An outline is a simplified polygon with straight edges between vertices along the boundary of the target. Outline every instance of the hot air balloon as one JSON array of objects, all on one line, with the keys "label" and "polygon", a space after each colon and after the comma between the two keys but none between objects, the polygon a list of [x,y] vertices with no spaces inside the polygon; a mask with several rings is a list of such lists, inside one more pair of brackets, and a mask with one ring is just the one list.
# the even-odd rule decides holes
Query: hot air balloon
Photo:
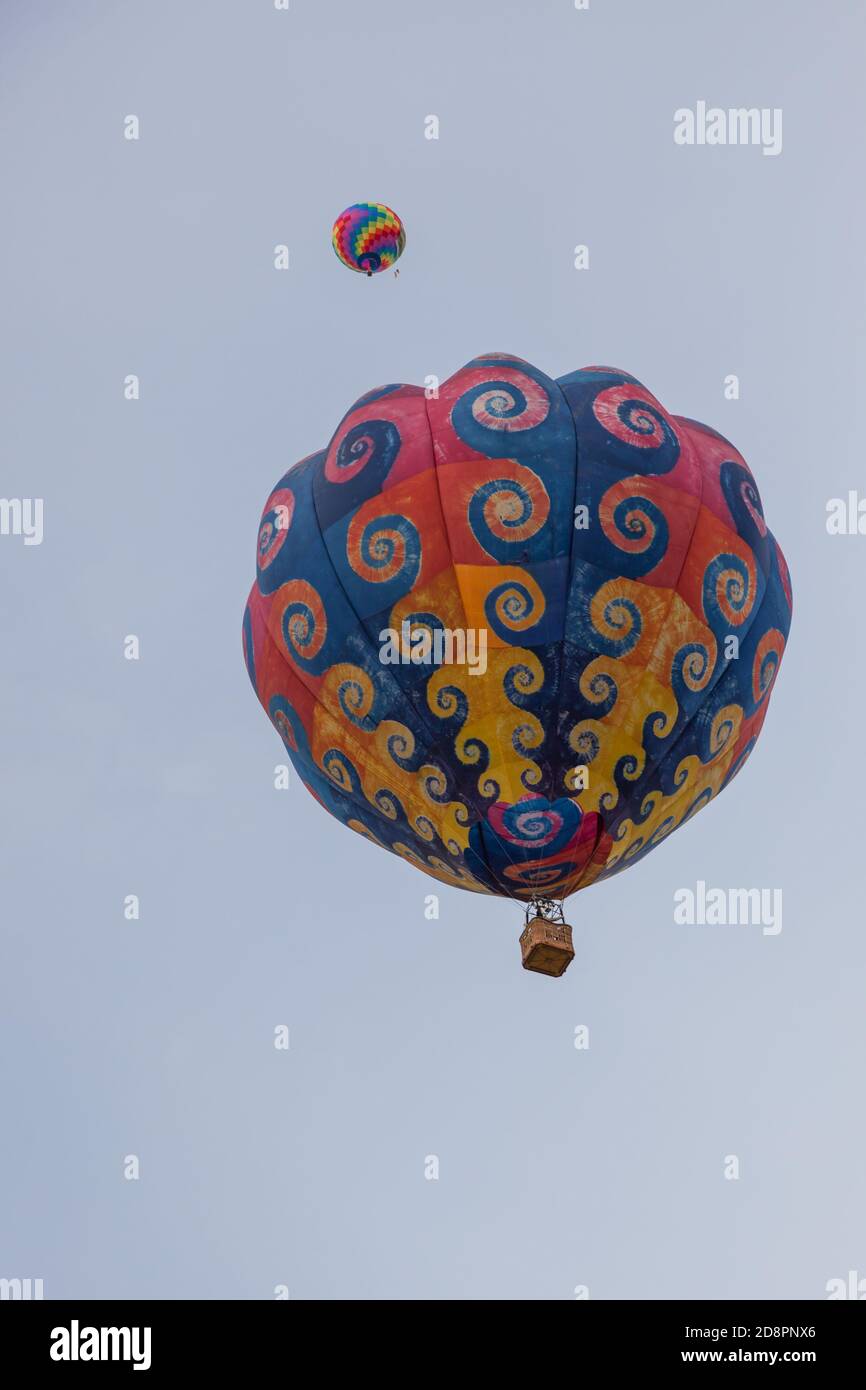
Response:
[{"label": "hot air balloon", "polygon": [[377,203],[359,203],[349,207],[339,215],[332,228],[332,244],[339,259],[349,268],[370,276],[394,265],[404,251],[406,236],[401,219],[387,206]]},{"label": "hot air balloon", "polygon": [[784,556],[766,524],[756,481],[737,449],[708,426],[670,414],[633,376],[610,367],[589,367],[554,380],[519,358],[493,353],[474,359],[429,398],[419,386],[389,385],[363,396],[344,416],[327,447],[289,468],[266,501],[258,535],[257,574],[244,615],[244,651],[250,679],[301,780],[326,811],[367,839],[449,886],[516,900],[527,915],[521,945],[525,968],[559,975],[574,955],[562,900],[635,864],[716,797],[742,769],[758,739],[791,621],[791,585]]}]

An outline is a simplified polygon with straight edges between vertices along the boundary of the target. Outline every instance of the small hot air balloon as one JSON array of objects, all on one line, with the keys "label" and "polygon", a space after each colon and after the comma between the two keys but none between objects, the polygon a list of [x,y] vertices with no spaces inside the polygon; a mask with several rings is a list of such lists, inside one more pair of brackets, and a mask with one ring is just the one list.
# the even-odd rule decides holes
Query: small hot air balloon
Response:
[{"label": "small hot air balloon", "polygon": [[351,269],[371,276],[394,265],[401,255],[405,246],[405,230],[400,218],[386,205],[375,203],[359,203],[349,207],[336,219],[332,231],[332,245],[341,262]]},{"label": "small hot air balloon", "polygon": [[527,910],[521,945],[525,968],[560,975],[574,955],[563,899],[636,864],[727,787],[749,758],[760,733],[791,620],[791,585],[783,553],[768,528],[755,479],[736,448],[711,428],[669,413],[632,375],[607,367],[587,367],[555,381],[519,358],[493,354],[474,359],[428,400],[422,387],[390,384],[363,397],[345,414],[327,448],[299,462],[281,478],[266,503],[259,531],[257,575],[244,616],[244,649],[251,682],[305,786],[327,811],[361,835],[446,885],[514,899]]}]

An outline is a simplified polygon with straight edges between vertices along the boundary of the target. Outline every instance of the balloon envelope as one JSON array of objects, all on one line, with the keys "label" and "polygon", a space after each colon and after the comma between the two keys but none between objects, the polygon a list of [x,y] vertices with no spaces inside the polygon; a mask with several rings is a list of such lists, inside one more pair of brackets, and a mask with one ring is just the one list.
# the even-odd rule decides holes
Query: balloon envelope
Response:
[{"label": "balloon envelope", "polygon": [[332,231],[332,244],[339,259],[350,269],[371,275],[389,268],[400,258],[405,245],[405,231],[399,216],[385,205],[377,203],[361,203],[353,205],[342,212],[335,222]]},{"label": "balloon envelope", "polygon": [[790,624],[791,586],[783,555],[766,524],[756,482],[739,452],[713,429],[669,413],[632,375],[591,366],[554,381],[520,358],[493,354],[474,359],[429,398],[420,387],[392,384],[363,396],[342,419],[327,448],[290,468],[268,497],[259,530],[257,572],[244,619],[244,648],[250,678],[304,785],[328,812],[365,837],[447,884],[504,896],[561,898],[635,863],[721,792],[747,761],[760,732]]}]

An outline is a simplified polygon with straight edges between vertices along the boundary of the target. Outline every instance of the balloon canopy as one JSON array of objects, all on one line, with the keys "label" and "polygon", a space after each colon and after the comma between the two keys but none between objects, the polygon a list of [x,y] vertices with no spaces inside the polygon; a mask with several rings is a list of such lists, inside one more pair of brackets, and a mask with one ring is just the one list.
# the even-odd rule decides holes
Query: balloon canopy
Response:
[{"label": "balloon canopy", "polygon": [[335,222],[332,231],[332,244],[339,259],[350,269],[370,275],[380,272],[395,264],[405,248],[405,230],[399,216],[386,206],[378,203],[361,203],[353,205],[342,212]]},{"label": "balloon canopy", "polygon": [[791,590],[786,560],[766,524],[756,482],[739,452],[712,428],[669,413],[634,377],[616,369],[590,366],[555,381],[519,358],[492,353],[475,359],[435,391],[393,384],[364,395],[342,419],[327,448],[300,461],[280,479],[266,503],[259,531],[257,573],[244,618],[244,648],[250,679],[303,784],[329,813],[372,842],[448,885],[522,900],[558,900],[635,864],[718,795],[740,771],[758,740],[790,624]]}]

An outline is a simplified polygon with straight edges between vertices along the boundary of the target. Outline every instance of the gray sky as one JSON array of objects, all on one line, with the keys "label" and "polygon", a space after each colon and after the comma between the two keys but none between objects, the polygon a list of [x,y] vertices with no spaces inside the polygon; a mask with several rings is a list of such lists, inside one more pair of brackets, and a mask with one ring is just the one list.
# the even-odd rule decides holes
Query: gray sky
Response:
[{"label": "gray sky", "polygon": [[[851,144],[866,123],[862,69],[866,15],[858,2],[595,0],[581,13],[567,0],[382,0],[372,11],[343,0],[293,0],[288,14],[264,0],[4,1],[0,17],[3,218],[0,496],[45,499],[43,544],[0,535],[2,764],[0,1039],[0,1277],[43,1277],[46,1297],[268,1297],[283,1283],[295,1298],[564,1298],[585,1284],[593,1297],[815,1297],[866,1260],[859,1081],[864,1065],[861,757],[863,537],[826,534],[827,499],[863,490],[865,192]],[[559,983],[520,970],[516,907],[442,888],[440,921],[424,920],[429,880],[330,821],[300,787],[272,789],[282,750],[248,686],[239,639],[261,505],[283,469],[326,442],[346,407],[369,387],[450,373],[481,351],[516,352],[553,376],[599,361],[636,374],[671,411],[702,419],[731,438],[749,461],[795,580],[793,631],[758,751],[722,798],[631,871],[570,901],[578,959]],[[384,200],[404,216],[409,236],[400,278],[352,276],[330,249],[331,220],[355,199]],[[783,151],[674,144],[674,111],[698,103],[783,109]],[[696,883],[782,889],[784,928],[676,926],[672,894]],[[286,242],[292,269],[273,270],[273,246]],[[141,400],[123,400],[126,374],[140,375]],[[123,638],[139,636],[141,660],[123,660]],[[123,916],[128,893],[141,895],[140,921]],[[122,138],[126,115],[140,117],[140,140]],[[740,400],[724,399],[726,374],[740,376]],[[274,1050],[276,1025],[290,1028],[290,1051]],[[426,115],[440,117],[440,140],[424,140]],[[576,244],[589,246],[590,269],[573,269]],[[439,1181],[424,1180],[425,1156],[439,1156]],[[726,1155],[739,1157],[740,1180],[724,1179]],[[128,1154],[140,1158],[139,1181],[123,1178]]]}]

